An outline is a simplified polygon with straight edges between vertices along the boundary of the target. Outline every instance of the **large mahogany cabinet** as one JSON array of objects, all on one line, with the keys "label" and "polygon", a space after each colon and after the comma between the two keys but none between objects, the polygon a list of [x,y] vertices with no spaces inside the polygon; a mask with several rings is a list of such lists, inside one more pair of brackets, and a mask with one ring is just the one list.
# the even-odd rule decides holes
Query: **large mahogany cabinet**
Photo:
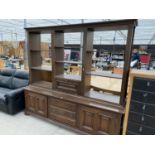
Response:
[{"label": "large mahogany cabinet", "polygon": [[[120,20],[118,21],[111,21],[92,23],[77,24],[71,25],[54,26],[44,27],[26,28],[27,38],[27,48],[29,64],[30,78],[30,82],[29,86],[25,88],[26,106],[25,113],[41,117],[50,122],[50,120],[64,124],[74,129],[90,134],[120,134],[121,130],[122,118],[124,114],[124,106],[126,98],[128,77],[129,71],[132,46],[135,28],[137,24],[137,20]],[[127,36],[126,49],[124,55],[124,71],[122,76],[115,74],[103,74],[101,75],[91,70],[92,64],[93,44],[94,32],[103,31],[119,31],[122,30],[127,30]],[[66,61],[64,58],[64,35],[67,33],[77,33],[81,33],[83,39],[81,51],[81,59],[78,61]],[[115,92],[106,90],[102,93],[96,90],[92,90],[91,83],[90,83],[92,75],[99,76],[122,79],[121,92],[116,94]],[[41,41],[40,36],[47,33],[51,35],[52,40],[51,47],[51,60],[52,62],[50,67],[46,67],[42,65],[42,60],[40,43]],[[81,74],[75,75],[66,74],[64,68],[64,64],[75,64],[81,66]]]}]

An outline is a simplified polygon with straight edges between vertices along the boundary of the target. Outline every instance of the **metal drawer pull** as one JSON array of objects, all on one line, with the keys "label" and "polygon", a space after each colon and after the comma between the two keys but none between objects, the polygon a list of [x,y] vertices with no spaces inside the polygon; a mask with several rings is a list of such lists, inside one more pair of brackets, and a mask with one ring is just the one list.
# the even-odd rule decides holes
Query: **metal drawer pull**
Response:
[{"label": "metal drawer pull", "polygon": [[142,108],[144,111],[146,107],[146,106],[145,104]]},{"label": "metal drawer pull", "polygon": [[146,93],[144,93],[143,96],[146,97],[149,95]]},{"label": "metal drawer pull", "polygon": [[60,97],[60,99],[63,99],[63,97]]},{"label": "metal drawer pull", "polygon": [[142,116],[141,120],[144,121],[144,116]]},{"label": "metal drawer pull", "polygon": [[147,86],[149,87],[150,86],[150,82],[147,82]]},{"label": "metal drawer pull", "polygon": [[139,132],[142,132],[143,128],[142,125],[139,129]]}]

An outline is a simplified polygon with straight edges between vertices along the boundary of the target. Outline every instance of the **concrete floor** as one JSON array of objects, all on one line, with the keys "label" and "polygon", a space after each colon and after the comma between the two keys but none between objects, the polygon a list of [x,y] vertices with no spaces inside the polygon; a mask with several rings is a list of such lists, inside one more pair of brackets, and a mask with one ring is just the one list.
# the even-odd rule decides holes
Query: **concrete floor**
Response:
[{"label": "concrete floor", "polygon": [[24,115],[24,112],[21,112],[13,116],[11,116],[2,112],[0,112],[0,135],[74,135],[78,134],[66,128],[61,127],[57,125],[53,124],[50,123],[37,118],[32,116],[28,116]]}]

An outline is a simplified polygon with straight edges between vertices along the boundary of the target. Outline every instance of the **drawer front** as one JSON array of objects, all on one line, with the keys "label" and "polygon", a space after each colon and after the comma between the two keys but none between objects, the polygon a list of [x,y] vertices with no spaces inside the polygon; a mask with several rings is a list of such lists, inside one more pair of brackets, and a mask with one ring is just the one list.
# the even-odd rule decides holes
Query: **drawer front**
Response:
[{"label": "drawer front", "polygon": [[155,94],[147,92],[140,91],[134,90],[133,90],[132,94],[132,98],[133,100],[145,103],[151,104],[155,104]]},{"label": "drawer front", "polygon": [[75,127],[76,125],[76,104],[69,102],[68,102],[61,100],[50,97],[49,96],[48,103],[48,117],[51,119],[67,124]]},{"label": "drawer front", "polygon": [[130,110],[135,112],[142,113],[147,114],[145,115],[155,116],[155,106],[153,106],[148,104],[132,101],[131,100],[131,105]]},{"label": "drawer front", "polygon": [[73,94],[79,94],[80,88],[80,83],[78,82],[72,82],[68,80],[64,80],[56,79],[56,87],[58,90],[67,92]]},{"label": "drawer front", "polygon": [[128,125],[128,129],[129,131],[134,133],[138,135],[155,135],[155,129],[143,126],[139,124],[133,123],[129,121]]},{"label": "drawer front", "polygon": [[130,122],[134,122],[148,127],[155,128],[155,117],[148,116],[146,115],[133,112],[130,112],[129,116],[129,120]]},{"label": "drawer front", "polygon": [[133,88],[136,89],[145,91],[154,92],[155,92],[155,80],[148,79],[142,78],[135,78]]},{"label": "drawer front", "polygon": [[63,100],[63,97],[60,97],[60,99],[52,98],[54,97],[49,97],[48,100],[49,103],[52,103],[53,106],[56,106],[70,111],[75,112],[76,112],[77,105],[74,103],[73,103],[66,101]]}]

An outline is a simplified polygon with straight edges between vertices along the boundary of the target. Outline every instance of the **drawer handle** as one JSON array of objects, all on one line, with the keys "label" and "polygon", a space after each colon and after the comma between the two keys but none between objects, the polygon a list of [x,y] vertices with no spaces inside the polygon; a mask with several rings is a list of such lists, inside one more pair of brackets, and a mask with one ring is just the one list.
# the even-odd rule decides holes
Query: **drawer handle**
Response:
[{"label": "drawer handle", "polygon": [[60,97],[60,99],[63,99],[63,97]]},{"label": "drawer handle", "polygon": [[147,82],[147,86],[149,87],[150,86],[150,82]]},{"label": "drawer handle", "polygon": [[148,96],[148,93],[144,93],[143,96],[146,97]]},{"label": "drawer handle", "polygon": [[143,128],[142,125],[139,129],[139,132],[142,132]]},{"label": "drawer handle", "polygon": [[141,120],[144,121],[144,116],[142,116]]},{"label": "drawer handle", "polygon": [[146,107],[146,106],[145,104],[142,108],[144,111]]}]

